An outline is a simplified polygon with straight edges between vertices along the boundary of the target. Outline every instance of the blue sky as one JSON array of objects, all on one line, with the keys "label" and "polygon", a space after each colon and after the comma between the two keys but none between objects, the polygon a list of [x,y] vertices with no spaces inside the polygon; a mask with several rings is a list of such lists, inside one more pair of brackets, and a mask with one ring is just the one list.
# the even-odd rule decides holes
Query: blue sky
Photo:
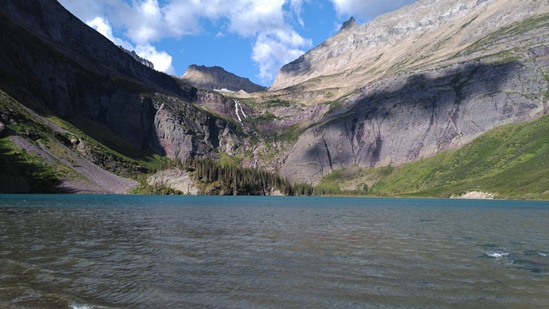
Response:
[{"label": "blue sky", "polygon": [[281,66],[296,59],[306,51],[318,45],[337,32],[342,23],[352,16],[361,24],[370,21],[380,14],[398,9],[404,5],[412,3],[416,0],[319,0],[147,0],[58,0],[61,4],[79,18],[115,43],[135,52],[154,63],[155,69],[177,76],[182,75],[188,66],[192,64],[211,66],[218,65],[233,73],[248,78],[259,85],[270,86]]}]

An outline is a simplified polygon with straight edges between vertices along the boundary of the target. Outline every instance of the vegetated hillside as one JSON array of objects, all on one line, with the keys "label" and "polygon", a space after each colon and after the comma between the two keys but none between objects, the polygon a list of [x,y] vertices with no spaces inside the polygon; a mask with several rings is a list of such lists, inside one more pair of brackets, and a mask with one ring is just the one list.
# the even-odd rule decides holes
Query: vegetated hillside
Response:
[{"label": "vegetated hillside", "polygon": [[134,158],[127,157],[105,146],[100,142],[87,135],[69,123],[53,115],[42,116],[27,108],[4,92],[0,90],[0,192],[9,193],[126,193],[137,186],[137,181],[130,179],[144,174],[162,164],[162,158],[145,154],[134,148],[127,142],[117,137],[107,130],[97,126],[94,130],[105,144],[107,141],[118,144],[118,149],[134,150]]},{"label": "vegetated hillside", "polygon": [[482,135],[469,144],[457,150],[448,150],[429,158],[395,167],[388,166],[374,169],[363,169],[355,167],[340,171],[327,177],[319,184],[318,188],[344,189],[350,187],[367,187],[369,195],[394,196],[406,196],[445,197],[458,196],[471,191],[477,191],[493,193],[499,198],[549,199],[549,114],[539,119],[531,122],[501,126]]}]

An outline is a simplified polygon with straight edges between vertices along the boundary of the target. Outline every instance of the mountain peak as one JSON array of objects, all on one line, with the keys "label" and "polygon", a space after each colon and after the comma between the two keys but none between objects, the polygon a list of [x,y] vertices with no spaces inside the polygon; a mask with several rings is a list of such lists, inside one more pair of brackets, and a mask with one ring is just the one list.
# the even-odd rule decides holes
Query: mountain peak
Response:
[{"label": "mountain peak", "polygon": [[[427,65],[429,61],[436,61],[438,53],[458,53],[472,43],[485,37],[497,29],[533,15],[546,14],[549,7],[547,1],[534,2],[526,0],[510,2],[491,0],[421,0],[392,12],[384,14],[365,24],[358,25],[353,17],[343,24],[339,32],[322,43],[281,68],[269,90],[276,91],[324,76],[323,80],[332,87],[350,88],[350,80],[354,80],[359,84],[368,79],[375,79],[375,75],[358,73],[357,68],[379,73],[404,68],[410,59],[421,53],[423,59],[419,62]],[[344,79],[336,78],[328,83],[329,76],[337,76],[342,72],[355,72],[354,79]],[[401,63],[400,67],[394,64]],[[460,29],[457,33],[454,29]]]},{"label": "mountain peak", "polygon": [[223,68],[219,66],[208,67],[201,65],[195,65],[193,64],[188,67],[183,76],[179,77],[184,81],[196,87],[212,90],[221,89],[226,89],[232,91],[236,91],[243,90],[247,92],[253,92],[262,91],[266,88],[251,82],[248,78],[244,78],[227,71]]},{"label": "mountain peak", "polygon": [[353,28],[358,25],[354,17],[351,17],[350,19],[343,23],[342,27],[341,27],[340,31]]}]

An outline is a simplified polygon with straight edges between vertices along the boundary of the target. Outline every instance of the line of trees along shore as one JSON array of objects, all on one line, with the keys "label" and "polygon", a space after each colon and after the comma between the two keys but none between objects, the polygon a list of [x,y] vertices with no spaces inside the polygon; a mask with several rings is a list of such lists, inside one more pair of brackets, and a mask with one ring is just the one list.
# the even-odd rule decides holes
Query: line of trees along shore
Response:
[{"label": "line of trees along shore", "polygon": [[234,164],[228,164],[224,165],[217,161],[210,159],[188,158],[181,164],[181,168],[185,170],[191,174],[195,182],[205,184],[203,185],[213,187],[213,194],[234,195],[268,195],[279,194],[293,196],[302,196],[318,195],[314,188],[311,184],[302,183],[292,183],[286,178],[276,174],[261,169],[251,168],[244,168]]}]

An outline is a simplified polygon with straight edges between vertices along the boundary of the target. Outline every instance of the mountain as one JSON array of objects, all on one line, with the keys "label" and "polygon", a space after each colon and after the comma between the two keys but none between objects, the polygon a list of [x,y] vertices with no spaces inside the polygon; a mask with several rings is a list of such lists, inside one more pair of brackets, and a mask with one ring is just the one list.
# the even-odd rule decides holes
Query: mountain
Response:
[{"label": "mountain", "polygon": [[[0,2],[0,89],[3,95],[0,107],[0,121],[10,130],[5,130],[3,153],[14,153],[13,161],[24,161],[28,159],[15,157],[22,146],[48,166],[54,166],[53,172],[63,183],[86,182],[91,192],[127,192],[127,187],[116,189],[103,179],[101,169],[126,177],[133,177],[154,167],[148,164],[156,160],[152,155],[183,159],[190,156],[218,158],[220,151],[232,155],[241,152],[237,124],[207,111],[198,105],[213,105],[212,110],[224,104],[232,106],[223,109],[234,110],[234,102],[213,94],[205,93],[139,62],[135,58],[80,21],[54,0],[37,0],[19,1],[12,0]],[[82,163],[94,165],[96,173],[85,173]],[[21,185],[11,191],[29,190],[24,180]],[[79,187],[68,185],[67,190],[81,191]],[[18,171],[33,170],[25,167]],[[17,169],[9,175],[18,174]]]},{"label": "mountain", "polygon": [[[492,0],[433,0],[429,1],[421,0],[393,12],[385,14],[366,24],[359,25],[352,19],[345,23],[338,33],[292,62],[282,67],[270,89],[275,90],[301,86],[305,87],[308,91],[328,88],[344,95],[346,91],[351,91],[379,78],[405,72],[439,67],[468,59],[464,53],[470,55],[469,59],[483,55],[482,50],[475,54],[466,48],[475,48],[474,44],[491,35],[497,40],[497,30],[509,27],[515,23],[547,12],[547,2],[522,0],[512,2]],[[507,41],[502,38],[497,46],[491,46],[485,52],[494,54],[505,50]]]},{"label": "mountain", "polygon": [[489,130],[505,124],[534,120],[548,112],[549,50],[546,34],[549,30],[549,3],[545,1],[468,1],[424,0],[382,16],[365,25],[357,25],[351,22],[328,40],[282,68],[270,90],[273,95],[290,100],[298,100],[308,106],[330,104],[330,109],[319,121],[307,124],[298,139],[288,152],[280,171],[294,180],[316,182],[335,171],[353,167],[370,168],[414,162],[434,155],[444,150],[462,147]]},{"label": "mountain", "polygon": [[220,90],[224,89],[236,92],[242,90],[246,92],[252,92],[263,91],[266,87],[255,84],[247,78],[240,77],[234,74],[229,72],[218,66],[208,67],[204,66],[190,65],[185,72],[180,78],[184,81],[196,87],[211,90]]},{"label": "mountain", "polygon": [[154,64],[151,62],[141,57],[134,51],[129,51],[125,49],[121,46],[118,47],[120,48],[129,54],[137,61],[143,65],[148,67],[154,69]]},{"label": "mountain", "polygon": [[[189,158],[209,162],[200,171],[206,180],[199,184],[204,192],[250,193],[246,186],[236,188],[235,176],[223,182],[211,175],[253,175],[266,181],[267,175],[238,168],[268,170],[294,181],[314,184],[323,193],[354,192],[381,195],[414,195],[445,196],[484,189],[501,197],[546,198],[549,169],[545,166],[549,145],[542,136],[548,129],[549,91],[549,3],[545,1],[447,0],[423,0],[362,25],[350,18],[337,34],[281,69],[272,86],[264,90],[243,89],[243,80],[219,68],[191,67],[186,80],[155,71],[153,67],[118,47],[73,16],[54,0],[0,1],[0,192],[59,192],[126,193],[156,178],[167,184],[173,174],[188,192],[196,192],[198,169],[193,166],[149,178],[155,171],[178,167]],[[220,88],[246,91],[250,94],[211,91]],[[254,192],[268,193],[273,187],[266,183]],[[297,186],[303,192],[312,192],[308,186]]]}]

